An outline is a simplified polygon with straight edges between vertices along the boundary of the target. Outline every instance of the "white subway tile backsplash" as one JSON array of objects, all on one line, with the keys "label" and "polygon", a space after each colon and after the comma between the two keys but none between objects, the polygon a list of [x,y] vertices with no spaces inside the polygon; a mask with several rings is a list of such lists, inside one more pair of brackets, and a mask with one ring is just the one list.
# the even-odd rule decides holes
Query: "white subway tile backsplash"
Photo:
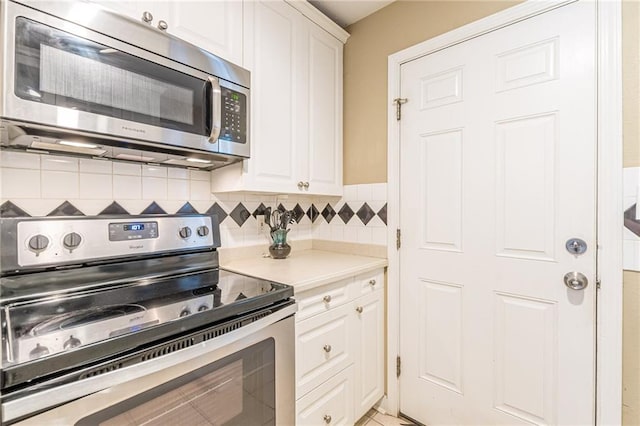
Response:
[{"label": "white subway tile backsplash", "polygon": [[636,197],[640,186],[640,167],[629,167],[623,169],[623,179],[624,197]]},{"label": "white subway tile backsplash", "polygon": [[343,191],[343,199],[349,202],[356,201],[358,200],[358,193],[357,189],[358,185],[345,185]]},{"label": "white subway tile backsplash", "polygon": [[373,199],[372,194],[372,185],[370,184],[360,184],[362,185],[357,185],[357,201],[359,202],[363,202],[368,201]]},{"label": "white subway tile backsplash", "polygon": [[133,176],[117,175],[113,174],[113,198],[119,202],[122,200],[140,200],[142,197],[142,181],[140,176]]},{"label": "white subway tile backsplash", "polygon": [[190,179],[192,180],[205,181],[209,182],[211,177],[211,173],[207,171],[204,171],[190,170]]},{"label": "white subway tile backsplash", "polygon": [[623,268],[626,270],[640,271],[640,241],[623,240]]},{"label": "white subway tile backsplash", "polygon": [[165,167],[157,166],[146,165],[142,166],[142,176],[154,177],[161,178],[166,178],[167,176],[167,168]]},{"label": "white subway tile backsplash", "polygon": [[81,159],[79,161],[79,169],[81,173],[86,173],[107,174],[112,175],[113,169],[112,162],[107,160]]},{"label": "white subway tile backsplash", "polygon": [[377,228],[371,228],[372,234],[372,239],[371,243],[373,244],[382,245],[387,245],[387,228],[385,227],[381,227]]},{"label": "white subway tile backsplash", "polygon": [[102,174],[80,173],[79,176],[79,198],[82,199],[92,200],[99,199],[113,199],[113,182],[111,174]]},{"label": "white subway tile backsplash", "polygon": [[78,172],[78,159],[74,157],[53,156],[43,155],[41,158],[41,170],[63,171],[72,172]]},{"label": "white subway tile backsplash", "polygon": [[[371,185],[372,189],[372,194],[371,201],[383,201],[385,204],[387,201],[387,184],[385,183],[377,183]],[[362,200],[367,202],[370,200]]]},{"label": "white subway tile backsplash", "polygon": [[60,198],[64,199],[77,198],[79,197],[79,181],[77,172],[48,170],[41,170],[41,194],[42,198]]},{"label": "white subway tile backsplash", "polygon": [[143,210],[151,204],[154,200],[146,200],[138,198],[136,199],[118,199],[118,203],[130,214],[141,214]]},{"label": "white subway tile backsplash", "polygon": [[167,198],[171,200],[189,200],[190,192],[190,183],[188,180],[180,179],[167,179]]},{"label": "white subway tile backsplash", "polygon": [[196,200],[210,200],[210,192],[211,194],[210,185],[210,181],[208,180],[204,181],[200,180],[190,180],[190,195],[189,199]]},{"label": "white subway tile backsplash", "polygon": [[141,165],[139,164],[120,162],[113,162],[113,175],[124,175],[137,176],[141,176]]},{"label": "white subway tile backsplash", "polygon": [[142,179],[142,196],[144,199],[157,200],[167,200],[167,179],[163,178],[160,178],[144,176]]},{"label": "white subway tile backsplash", "polygon": [[372,232],[371,228],[366,227],[362,227],[357,229],[357,242],[363,244],[371,244],[372,240]]},{"label": "white subway tile backsplash", "polygon": [[0,166],[4,168],[18,168],[40,170],[40,155],[38,154],[22,152],[2,150],[0,152]]},{"label": "white subway tile backsplash", "polygon": [[36,198],[34,199],[20,199],[18,205],[27,213],[32,216],[46,216],[57,207],[62,204],[66,200],[58,199],[48,199]]},{"label": "white subway tile backsplash", "polygon": [[172,168],[168,168],[167,172],[168,178],[173,179],[189,179],[189,170],[183,169]]},{"label": "white subway tile backsplash", "polygon": [[41,182],[39,170],[7,168],[3,167],[1,170],[1,195],[2,199],[14,199],[37,198],[41,198]]},{"label": "white subway tile backsplash", "polygon": [[87,199],[81,198],[83,199],[72,199],[68,200],[71,204],[81,211],[86,215],[97,215],[101,213],[113,200],[97,200]]},{"label": "white subway tile backsplash", "polygon": [[358,228],[354,227],[345,227],[343,237],[345,241],[350,242],[358,242]]}]

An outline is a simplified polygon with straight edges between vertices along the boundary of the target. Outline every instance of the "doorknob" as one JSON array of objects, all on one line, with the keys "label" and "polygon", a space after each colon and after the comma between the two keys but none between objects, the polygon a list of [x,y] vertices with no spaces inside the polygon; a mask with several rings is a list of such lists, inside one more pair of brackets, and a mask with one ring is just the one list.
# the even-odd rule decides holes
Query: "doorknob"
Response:
[{"label": "doorknob", "polygon": [[588,284],[588,280],[586,276],[579,272],[570,272],[564,275],[564,282],[566,286],[574,290],[582,290],[586,288]]}]

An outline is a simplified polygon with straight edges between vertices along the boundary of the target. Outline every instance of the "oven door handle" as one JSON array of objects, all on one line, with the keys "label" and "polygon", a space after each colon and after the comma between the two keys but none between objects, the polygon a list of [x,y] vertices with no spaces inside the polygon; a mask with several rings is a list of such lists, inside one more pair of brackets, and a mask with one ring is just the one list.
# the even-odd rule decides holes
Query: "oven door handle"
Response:
[{"label": "oven door handle", "polygon": [[292,317],[297,309],[297,304],[292,304],[241,328],[191,347],[140,363],[78,381],[58,386],[48,387],[47,381],[41,385],[45,388],[40,391],[34,389],[23,397],[19,397],[2,403],[2,423],[9,422],[86,396],[166,369],[206,355],[259,333],[270,326],[282,320]]},{"label": "oven door handle", "polygon": [[221,114],[222,102],[221,87],[218,79],[209,75],[207,79],[207,84],[211,86],[210,108],[211,114],[211,129],[208,142],[212,143],[216,143],[219,138],[221,129]]}]

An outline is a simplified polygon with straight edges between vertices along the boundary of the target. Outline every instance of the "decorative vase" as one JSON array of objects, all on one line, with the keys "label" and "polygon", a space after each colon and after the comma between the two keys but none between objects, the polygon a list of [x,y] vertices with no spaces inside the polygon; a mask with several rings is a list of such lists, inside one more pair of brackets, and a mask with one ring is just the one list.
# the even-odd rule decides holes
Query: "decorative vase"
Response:
[{"label": "decorative vase", "polygon": [[277,259],[284,259],[289,255],[291,251],[291,247],[286,241],[287,234],[289,230],[282,229],[278,229],[271,232],[273,243],[269,248],[269,252],[272,258]]}]

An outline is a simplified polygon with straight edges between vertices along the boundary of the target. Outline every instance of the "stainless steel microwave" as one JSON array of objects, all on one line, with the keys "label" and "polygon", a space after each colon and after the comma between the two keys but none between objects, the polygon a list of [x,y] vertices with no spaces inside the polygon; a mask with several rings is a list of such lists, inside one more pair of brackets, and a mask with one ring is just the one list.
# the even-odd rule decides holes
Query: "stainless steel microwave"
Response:
[{"label": "stainless steel microwave", "polygon": [[250,72],[154,27],[85,1],[1,1],[0,10],[0,144],[3,148],[41,151],[212,169],[249,157]]}]

